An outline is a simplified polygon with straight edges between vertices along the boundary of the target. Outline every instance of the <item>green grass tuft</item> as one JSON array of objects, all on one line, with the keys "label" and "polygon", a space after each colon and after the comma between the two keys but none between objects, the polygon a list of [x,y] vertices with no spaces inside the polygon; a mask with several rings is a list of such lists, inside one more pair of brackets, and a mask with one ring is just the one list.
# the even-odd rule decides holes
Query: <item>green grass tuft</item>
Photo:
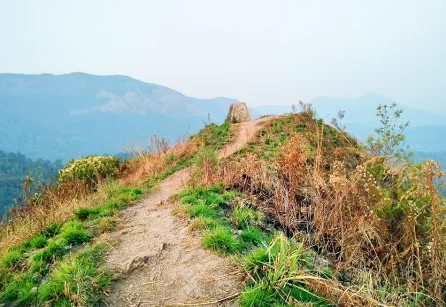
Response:
[{"label": "green grass tuft", "polygon": [[[33,255],[32,261],[37,263],[54,261],[56,259],[61,257],[67,253],[68,251],[66,247],[65,249],[65,244],[59,240],[51,240],[45,248],[37,252]],[[33,262],[31,265],[34,266]]]},{"label": "green grass tuft", "polygon": [[85,229],[85,227],[83,223],[76,221],[71,221],[64,224],[61,229],[60,237],[64,240],[65,244],[70,245],[79,245],[87,242],[90,241],[91,237],[92,237]]},{"label": "green grass tuft", "polygon": [[1,258],[0,264],[2,268],[11,269],[15,267],[24,257],[22,253],[17,249],[14,248],[10,250]]},{"label": "green grass tuft", "polygon": [[43,234],[42,234],[33,238],[30,242],[30,247],[35,248],[37,249],[42,248],[46,245],[48,241],[47,237]]},{"label": "green grass tuft", "polygon": [[239,306],[244,307],[261,307],[278,306],[276,307],[283,306],[287,306],[276,292],[272,291],[268,289],[264,289],[258,285],[256,286],[251,286],[244,289],[239,298],[238,301]]},{"label": "green grass tuft", "polygon": [[215,218],[216,216],[216,211],[211,207],[207,205],[202,203],[202,204],[188,206],[188,213],[191,218],[197,217],[201,216],[211,218]]},{"label": "green grass tuft", "polygon": [[101,267],[104,255],[104,247],[101,245],[97,245],[88,246],[80,252],[74,254],[60,262],[50,274],[47,281],[40,287],[38,295],[39,302],[52,302],[53,305],[63,305],[69,303],[79,306],[92,306],[97,305],[100,301],[100,294],[111,284],[111,273]]},{"label": "green grass tuft", "polygon": [[199,216],[193,219],[192,220],[189,229],[193,231],[196,230],[203,230],[212,229],[221,224],[216,220],[212,218],[204,216]]},{"label": "green grass tuft", "polygon": [[230,217],[231,222],[239,229],[245,229],[252,225],[257,225],[262,221],[263,217],[263,216],[260,212],[244,206],[242,207],[237,207],[232,210]]},{"label": "green grass tuft", "polygon": [[265,235],[259,229],[252,227],[245,229],[240,233],[240,238],[245,244],[252,245],[257,245],[261,243],[261,242],[265,240]]},{"label": "green grass tuft", "polygon": [[51,238],[59,234],[62,225],[58,223],[53,223],[46,227],[44,231],[42,233],[47,239]]},{"label": "green grass tuft", "polygon": [[213,249],[219,253],[223,254],[228,253],[233,253],[238,251],[241,249],[241,245],[237,239],[233,236],[230,228],[222,226],[218,226],[213,229],[209,229],[203,233],[203,245],[207,248]]}]

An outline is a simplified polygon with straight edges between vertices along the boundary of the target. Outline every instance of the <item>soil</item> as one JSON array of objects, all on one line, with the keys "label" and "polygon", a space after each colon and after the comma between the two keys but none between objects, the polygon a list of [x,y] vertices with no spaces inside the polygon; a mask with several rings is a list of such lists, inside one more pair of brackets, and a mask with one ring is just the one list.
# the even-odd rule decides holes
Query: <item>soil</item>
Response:
[{"label": "soil", "polygon": [[[240,272],[236,265],[208,250],[202,249],[199,235],[189,233],[187,222],[175,218],[172,214],[175,205],[166,201],[174,194],[180,191],[189,179],[192,169],[187,168],[172,175],[161,182],[157,189],[146,195],[140,203],[120,212],[118,229],[100,238],[110,245],[106,259],[106,265],[120,276],[113,284],[110,293],[104,298],[106,306],[236,306],[235,301],[243,285],[244,274]],[[264,118],[234,125],[237,132],[234,140],[219,153],[221,157],[227,157],[245,145],[261,127],[260,123],[269,118]]]}]

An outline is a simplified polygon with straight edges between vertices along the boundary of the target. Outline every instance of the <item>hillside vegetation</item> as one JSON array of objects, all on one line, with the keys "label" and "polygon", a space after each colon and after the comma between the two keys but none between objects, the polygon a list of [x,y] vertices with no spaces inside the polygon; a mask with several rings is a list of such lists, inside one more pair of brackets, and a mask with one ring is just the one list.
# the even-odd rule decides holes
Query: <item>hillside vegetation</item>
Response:
[{"label": "hillside vegetation", "polygon": [[[190,139],[184,138],[171,148],[164,139],[152,138],[150,150],[141,152],[132,159],[95,176],[66,176],[66,180],[44,191],[38,201],[32,199],[23,210],[15,212],[10,223],[0,226],[0,301],[12,305],[89,306],[99,304],[102,293],[108,290],[114,276],[102,263],[106,246],[97,241],[99,234],[115,230],[119,210],[132,205],[161,181],[177,171],[190,166],[192,174],[188,187],[173,198],[178,204],[174,215],[190,220],[191,235],[201,234],[203,247],[213,250],[221,256],[232,256],[246,275],[246,286],[237,298],[240,306],[281,306],[309,304],[321,306],[442,306],[446,300],[445,213],[444,200],[437,191],[437,180],[444,175],[437,163],[429,160],[417,165],[407,161],[401,145],[404,138],[397,126],[384,124],[382,132],[366,146],[339,129],[333,127],[316,118],[310,106],[301,103],[302,111],[266,120],[256,136],[246,146],[227,158],[222,158],[218,153],[239,131],[229,123],[219,126],[212,124]],[[86,159],[78,165],[94,165]],[[382,115],[391,116],[392,107]],[[71,171],[69,165],[62,173]]]},{"label": "hillside vegetation", "polygon": [[[21,200],[25,197],[39,191],[40,186],[46,184],[51,179],[55,178],[59,169],[62,168],[61,161],[52,162],[44,160],[31,160],[24,155],[19,153],[7,153],[0,150],[0,216],[7,213],[9,208],[14,205],[14,198],[20,205]],[[26,196],[24,193],[23,185],[26,181],[25,191]]]}]

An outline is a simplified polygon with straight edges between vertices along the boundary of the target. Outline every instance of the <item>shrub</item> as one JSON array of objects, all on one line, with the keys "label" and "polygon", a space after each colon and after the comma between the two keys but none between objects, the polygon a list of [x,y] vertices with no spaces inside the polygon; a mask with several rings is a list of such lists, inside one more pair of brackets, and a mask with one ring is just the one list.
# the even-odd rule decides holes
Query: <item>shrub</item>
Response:
[{"label": "shrub", "polygon": [[99,180],[110,177],[114,177],[118,174],[120,162],[119,159],[113,156],[89,156],[85,158],[70,161],[64,168],[60,170],[58,179],[60,184],[61,183],[76,181],[82,181],[90,187],[95,187]]}]

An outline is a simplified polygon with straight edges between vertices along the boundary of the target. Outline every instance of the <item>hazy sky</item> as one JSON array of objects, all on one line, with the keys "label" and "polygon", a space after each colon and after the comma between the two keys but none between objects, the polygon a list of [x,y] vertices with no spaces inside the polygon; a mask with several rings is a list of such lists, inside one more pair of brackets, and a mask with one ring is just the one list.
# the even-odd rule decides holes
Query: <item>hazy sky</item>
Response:
[{"label": "hazy sky", "polygon": [[158,1],[64,0],[0,0],[0,72],[29,73],[64,73],[79,71],[97,74],[123,74],[145,81],[168,86],[190,96],[205,98],[219,96],[234,97],[252,104],[291,104],[300,99],[307,101],[317,96],[352,97],[371,91],[390,97],[400,103],[446,111],[446,0],[390,0],[262,1],[233,0],[217,1],[208,0]]}]

